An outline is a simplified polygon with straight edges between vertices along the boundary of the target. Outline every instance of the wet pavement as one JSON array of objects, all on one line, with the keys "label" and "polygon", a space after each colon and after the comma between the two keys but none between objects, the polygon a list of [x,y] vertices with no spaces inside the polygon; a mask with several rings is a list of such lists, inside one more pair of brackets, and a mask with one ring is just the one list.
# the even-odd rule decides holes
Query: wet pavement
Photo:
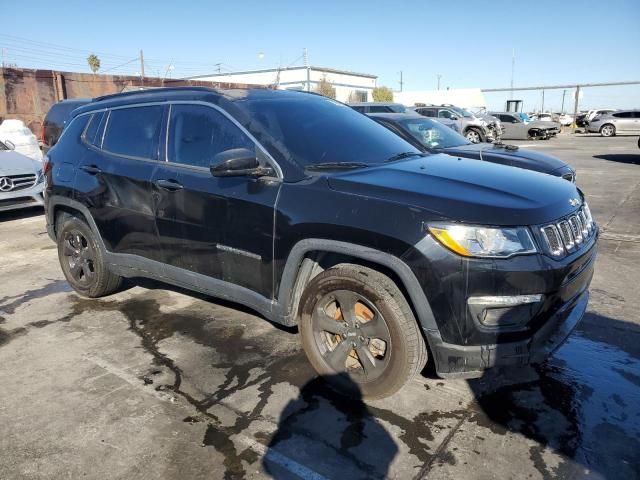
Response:
[{"label": "wet pavement", "polygon": [[429,369],[391,398],[373,402],[339,396],[314,375],[300,348],[296,331],[275,326],[244,308],[141,279],[119,294],[98,301],[83,300],[72,292],[60,273],[55,248],[44,232],[43,218],[38,211],[4,214],[0,217],[0,392],[0,478],[328,478],[593,478],[640,479],[640,164],[635,138],[576,137],[537,142],[533,147],[564,157],[578,168],[578,179],[603,230],[588,314],[570,338],[543,367],[491,372],[478,380],[440,380]]}]

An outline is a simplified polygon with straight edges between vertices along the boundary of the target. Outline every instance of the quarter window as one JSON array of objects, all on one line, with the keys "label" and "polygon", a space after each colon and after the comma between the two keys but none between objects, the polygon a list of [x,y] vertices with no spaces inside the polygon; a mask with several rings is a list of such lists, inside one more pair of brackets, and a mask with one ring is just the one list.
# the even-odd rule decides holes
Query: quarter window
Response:
[{"label": "quarter window", "polygon": [[83,135],[84,140],[89,143],[95,146],[100,146],[100,137],[99,133],[103,130],[100,127],[103,118],[106,112],[99,112],[92,115],[88,125]]},{"label": "quarter window", "polygon": [[157,159],[158,154],[159,136],[162,122],[163,106],[159,105],[116,109],[110,112],[107,128],[104,139],[103,148],[112,153],[146,159]]},{"label": "quarter window", "polygon": [[179,104],[171,106],[171,115],[169,123],[169,161],[174,163],[209,168],[214,158],[218,153],[237,148],[246,148],[255,151],[255,145],[252,140],[225,116],[212,108],[201,105],[183,105]]}]

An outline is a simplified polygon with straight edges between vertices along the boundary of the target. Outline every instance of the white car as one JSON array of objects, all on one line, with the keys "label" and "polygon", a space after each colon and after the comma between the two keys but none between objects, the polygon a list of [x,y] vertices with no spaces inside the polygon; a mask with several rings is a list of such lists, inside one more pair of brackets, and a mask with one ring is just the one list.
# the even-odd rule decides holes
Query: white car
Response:
[{"label": "white car", "polygon": [[564,126],[568,126],[572,124],[574,120],[574,119],[573,115],[562,113],[564,114],[559,115],[559,119],[558,120],[560,124]]},{"label": "white car", "polygon": [[0,141],[0,212],[36,206],[43,206],[44,177],[42,169],[42,163],[15,151],[15,147],[9,140],[4,143]]}]

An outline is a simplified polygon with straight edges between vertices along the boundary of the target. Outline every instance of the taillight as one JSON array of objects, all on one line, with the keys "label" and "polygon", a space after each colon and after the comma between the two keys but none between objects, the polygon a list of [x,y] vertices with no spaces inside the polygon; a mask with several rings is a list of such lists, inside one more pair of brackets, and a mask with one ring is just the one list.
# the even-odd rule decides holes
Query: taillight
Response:
[{"label": "taillight", "polygon": [[43,157],[43,161],[42,163],[43,167],[42,170],[45,175],[48,173],[51,167],[51,164],[50,159],[48,155],[46,155]]}]

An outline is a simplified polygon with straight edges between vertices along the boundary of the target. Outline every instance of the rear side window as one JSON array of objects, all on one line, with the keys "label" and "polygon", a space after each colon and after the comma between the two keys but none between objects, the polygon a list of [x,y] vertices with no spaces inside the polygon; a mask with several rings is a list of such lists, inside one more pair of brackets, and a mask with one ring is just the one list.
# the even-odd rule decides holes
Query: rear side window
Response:
[{"label": "rear side window", "polygon": [[235,148],[246,148],[255,151],[255,145],[252,140],[224,115],[212,108],[201,105],[186,105],[172,105],[169,126],[168,161],[175,163],[193,166],[209,168],[216,154]]},{"label": "rear side window", "polygon": [[432,109],[419,109],[418,112],[422,115],[428,117],[435,117],[435,111]]},{"label": "rear side window", "polygon": [[83,139],[87,142],[95,146],[100,147],[101,139],[102,135],[101,134],[102,130],[101,126],[103,118],[106,114],[105,112],[99,112],[92,115],[91,116],[89,123],[83,135]]},{"label": "rear side window", "polygon": [[155,106],[138,107],[115,109],[110,112],[103,143],[103,148],[112,153],[145,159],[157,159],[160,133],[164,106],[154,105]]},{"label": "rear side window", "polygon": [[632,118],[632,112],[621,112],[613,114],[614,117],[623,118]]}]

